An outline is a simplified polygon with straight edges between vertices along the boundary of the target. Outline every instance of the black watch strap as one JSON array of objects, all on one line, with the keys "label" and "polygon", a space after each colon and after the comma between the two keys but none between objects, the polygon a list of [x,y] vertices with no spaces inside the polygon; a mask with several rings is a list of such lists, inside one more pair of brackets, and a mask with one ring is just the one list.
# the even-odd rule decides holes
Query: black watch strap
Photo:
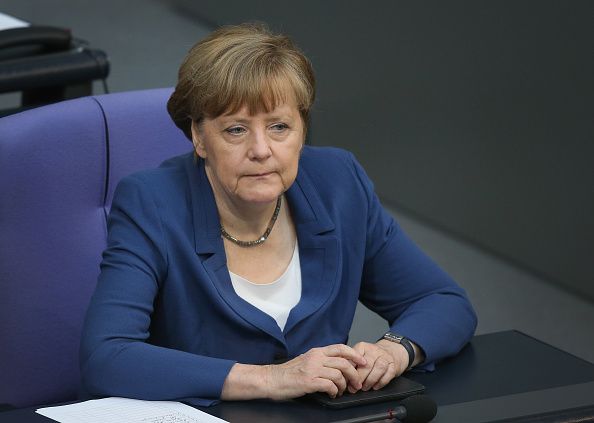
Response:
[{"label": "black watch strap", "polygon": [[406,350],[408,354],[409,358],[407,369],[408,370],[412,368],[415,358],[415,352],[413,347],[410,341],[405,337],[389,332],[384,334],[382,338],[389,341],[401,344]]}]

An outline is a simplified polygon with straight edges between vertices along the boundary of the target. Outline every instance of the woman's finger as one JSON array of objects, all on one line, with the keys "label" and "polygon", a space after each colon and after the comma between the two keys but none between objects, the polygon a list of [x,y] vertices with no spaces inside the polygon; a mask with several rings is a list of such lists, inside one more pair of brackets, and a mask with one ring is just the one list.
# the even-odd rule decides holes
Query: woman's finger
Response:
[{"label": "woman's finger", "polygon": [[346,380],[348,385],[352,386],[358,390],[362,388],[362,380],[363,380],[357,370],[353,365],[351,361],[341,357],[327,357],[323,364],[326,367],[337,369],[340,371]]},{"label": "woman's finger", "polygon": [[359,389],[362,389],[364,382],[368,377],[368,376],[372,370],[373,369],[374,361],[371,357],[368,357],[368,364],[364,366],[361,366],[357,367],[357,372],[359,376],[359,378],[361,382],[361,388]]},{"label": "woman's finger", "polygon": [[393,365],[390,365],[388,370],[372,388],[373,390],[377,390],[382,388],[392,381],[395,378],[396,374],[396,368],[395,364],[391,364]]},{"label": "woman's finger", "polygon": [[345,378],[340,370],[326,367],[322,367],[319,373],[319,377],[322,378],[327,379],[333,382],[336,386],[338,390],[337,395],[339,396],[343,394],[347,387],[347,382]]},{"label": "woman's finger", "polygon": [[373,364],[373,367],[363,382],[362,390],[367,391],[380,381],[384,374],[390,371],[390,367],[394,367],[393,361],[389,361],[386,357],[382,355],[377,358]]},{"label": "woman's finger", "polygon": [[328,379],[324,378],[317,378],[313,380],[312,389],[308,391],[308,393],[319,392],[324,392],[328,394],[331,398],[335,398],[338,394],[339,390],[335,383]]},{"label": "woman's finger", "polygon": [[361,353],[357,352],[352,348],[346,345],[342,344],[334,344],[322,348],[322,352],[326,355],[330,357],[341,357],[353,361],[357,366],[366,364],[366,360]]}]

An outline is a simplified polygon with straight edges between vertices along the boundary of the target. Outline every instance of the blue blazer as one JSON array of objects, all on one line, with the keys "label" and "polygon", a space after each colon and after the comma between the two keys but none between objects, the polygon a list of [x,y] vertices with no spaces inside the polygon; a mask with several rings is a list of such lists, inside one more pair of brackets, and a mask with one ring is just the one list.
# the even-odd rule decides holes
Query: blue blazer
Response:
[{"label": "blue blazer", "polygon": [[[476,325],[476,316],[463,290],[412,243],[381,205],[366,174],[351,154],[339,149],[305,147],[302,153],[296,181],[286,193],[298,236],[302,279],[302,298],[290,313],[283,332],[273,319],[235,294],[230,280],[214,196],[206,176],[203,161],[189,154],[170,159],[156,169],[141,172],[122,179],[116,190],[108,222],[108,246],[104,253],[99,280],[87,314],[81,342],[81,369],[84,390],[93,395],[118,396],[154,400],[182,400],[198,405],[210,405],[219,398],[224,381],[234,363],[264,364],[292,358],[312,348],[337,343],[346,343],[358,300],[387,320],[393,332],[406,336],[422,348],[426,356],[425,368],[431,369],[435,361],[458,352],[471,337]],[[373,343],[383,334],[379,331],[369,335]]]}]

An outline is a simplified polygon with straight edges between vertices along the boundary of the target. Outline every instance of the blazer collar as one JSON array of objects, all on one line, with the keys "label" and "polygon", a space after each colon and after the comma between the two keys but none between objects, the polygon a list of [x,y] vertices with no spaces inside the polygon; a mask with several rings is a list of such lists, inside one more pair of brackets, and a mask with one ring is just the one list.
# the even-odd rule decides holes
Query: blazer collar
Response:
[{"label": "blazer collar", "polygon": [[304,169],[300,166],[296,180],[285,194],[293,217],[298,237],[302,279],[302,293],[300,302],[291,311],[283,334],[272,317],[261,311],[238,296],[233,289],[228,271],[222,238],[220,234],[220,222],[212,189],[206,175],[203,161],[192,156],[186,159],[186,171],[188,175],[193,216],[195,251],[223,300],[238,314],[245,320],[277,339],[284,344],[286,334],[301,321],[317,311],[328,299],[338,286],[340,263],[339,244],[334,232],[335,226],[322,202],[314,185]]},{"label": "blazer collar", "polygon": [[194,242],[196,253],[200,255],[205,254],[224,253],[224,249],[220,231],[220,222],[213,192],[207,177],[203,160],[198,158],[193,153],[186,158],[186,170],[189,181],[189,195],[191,199],[191,204],[193,216]]},{"label": "blazer collar", "polygon": [[298,304],[291,310],[284,330],[286,334],[319,309],[332,297],[338,288],[341,275],[340,270],[342,266],[339,242],[334,230],[335,225],[321,199],[316,188],[306,171],[300,166],[299,172],[295,182],[287,192],[287,200],[290,205],[298,237],[301,268],[302,288],[301,298]]},{"label": "blazer collar", "polygon": [[[213,192],[205,172],[204,161],[196,158],[193,154],[186,157],[186,171],[189,179],[191,203],[193,214],[195,250],[197,254],[205,254],[220,253],[224,249],[220,231],[220,223]],[[286,193],[287,198],[298,233],[300,244],[307,241],[310,237],[334,230],[335,226],[321,200],[312,182],[306,172],[300,167],[296,180]]]}]

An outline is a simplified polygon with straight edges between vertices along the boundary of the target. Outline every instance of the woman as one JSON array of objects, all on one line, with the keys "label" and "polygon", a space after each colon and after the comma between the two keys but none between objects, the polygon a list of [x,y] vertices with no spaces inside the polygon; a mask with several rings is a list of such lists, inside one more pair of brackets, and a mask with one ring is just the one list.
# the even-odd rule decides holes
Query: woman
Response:
[{"label": "woman", "polygon": [[[108,223],[109,232],[98,284],[87,314],[81,346],[83,384],[88,393],[157,400],[178,399],[205,406],[216,401],[259,398],[286,399],[313,392],[327,392],[331,397],[361,390],[378,389],[413,366],[431,370],[438,359],[457,353],[473,334],[477,319],[463,290],[416,248],[380,204],[365,173],[351,154],[338,149],[303,146],[315,88],[313,71],[307,58],[284,36],[272,34],[262,26],[242,25],[221,28],[192,48],[180,69],[178,84],[167,106],[173,120],[193,143],[194,152],[168,160],[157,169],[141,172],[123,179],[116,190]],[[351,347],[345,346],[358,299],[389,321],[390,333]]]}]

